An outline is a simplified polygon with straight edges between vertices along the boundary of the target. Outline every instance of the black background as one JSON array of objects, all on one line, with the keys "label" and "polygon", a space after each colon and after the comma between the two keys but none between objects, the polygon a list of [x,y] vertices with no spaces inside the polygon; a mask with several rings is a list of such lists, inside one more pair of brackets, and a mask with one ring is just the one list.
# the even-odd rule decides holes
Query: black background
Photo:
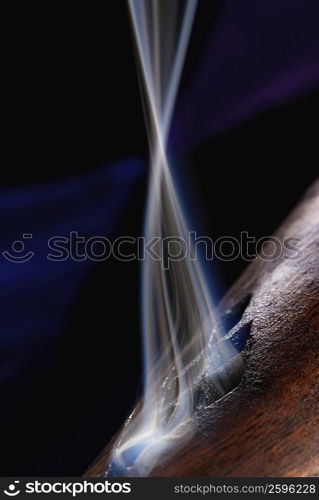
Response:
[{"label": "black background", "polygon": [[[24,185],[73,175],[129,155],[147,156],[147,144],[126,1],[120,0],[103,5],[45,6],[19,5],[6,14],[7,37],[5,43],[5,90],[3,100],[8,109],[4,117],[2,185]],[[139,341],[139,269],[136,262],[113,262],[96,265],[84,284],[68,316],[60,348],[59,362],[53,371],[45,374],[31,394],[27,394],[10,428],[1,437],[1,475],[80,475],[122,423],[137,395],[141,377]],[[270,236],[317,174],[317,140],[318,92],[292,101],[213,139],[192,152],[185,162],[196,167],[189,175],[193,180],[192,202],[205,214],[205,231],[215,237],[226,235],[238,236],[244,230],[257,237]],[[185,88],[208,31],[218,14],[220,2],[201,2],[183,77],[181,92]],[[118,234],[141,235],[147,178],[143,178],[133,193],[118,229]],[[218,265],[216,295],[221,296],[247,264],[238,260]]]}]

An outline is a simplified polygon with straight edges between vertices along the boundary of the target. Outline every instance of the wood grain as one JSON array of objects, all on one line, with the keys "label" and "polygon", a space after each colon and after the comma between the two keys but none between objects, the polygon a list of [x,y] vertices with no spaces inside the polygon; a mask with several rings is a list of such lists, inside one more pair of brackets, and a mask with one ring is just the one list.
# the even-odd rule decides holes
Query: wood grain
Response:
[{"label": "wood grain", "polygon": [[[300,238],[300,255],[296,258],[286,258],[282,255],[271,261],[256,259],[231,289],[218,307],[221,315],[251,295],[249,304],[236,328],[252,321],[251,336],[246,349],[246,368],[239,386],[222,398],[200,412],[198,431],[191,441],[175,454],[167,457],[151,473],[155,476],[216,476],[220,477],[277,476],[319,476],[319,180],[310,189],[301,202],[279,229],[275,235],[283,244],[289,238]],[[104,476],[111,444],[104,450],[85,475],[89,476]]]}]

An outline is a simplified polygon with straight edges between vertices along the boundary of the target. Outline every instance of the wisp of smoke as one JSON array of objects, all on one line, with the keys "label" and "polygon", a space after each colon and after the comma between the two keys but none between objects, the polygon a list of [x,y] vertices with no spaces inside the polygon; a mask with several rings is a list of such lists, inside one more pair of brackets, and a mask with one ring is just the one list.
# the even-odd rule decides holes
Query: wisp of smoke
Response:
[{"label": "wisp of smoke", "polygon": [[[115,476],[147,476],[162,457],[177,449],[193,436],[196,426],[196,409],[198,405],[198,387],[202,380],[210,381],[211,385],[221,395],[225,393],[227,385],[226,375],[221,376],[223,366],[236,354],[230,341],[224,340],[218,328],[210,293],[199,262],[188,258],[172,260],[168,269],[164,269],[162,264],[166,246],[161,245],[155,250],[159,256],[158,260],[146,255],[142,272],[142,296],[143,338],[145,373],[143,398],[135,411],[128,419],[113,448],[107,474]],[[188,229],[177,194],[167,153],[167,139],[181,74],[198,0],[128,0],[143,83],[150,148],[150,175],[145,227],[146,241],[151,241],[153,237],[160,237],[162,242],[177,236],[187,241]],[[175,242],[176,255],[179,249]]]}]

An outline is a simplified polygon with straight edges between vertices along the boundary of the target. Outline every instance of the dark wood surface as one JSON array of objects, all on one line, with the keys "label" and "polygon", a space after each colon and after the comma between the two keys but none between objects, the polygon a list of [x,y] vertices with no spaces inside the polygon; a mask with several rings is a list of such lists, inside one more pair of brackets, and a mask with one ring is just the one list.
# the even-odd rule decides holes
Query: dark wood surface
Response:
[{"label": "dark wood surface", "polygon": [[[235,330],[252,321],[251,334],[246,350],[246,368],[239,386],[219,400],[202,410],[197,434],[173,456],[167,457],[151,473],[155,476],[216,476],[220,477],[261,476],[319,476],[319,181],[309,190],[299,205],[274,235],[282,242],[292,237],[301,238],[301,255],[296,259],[280,257],[272,261],[256,259],[231,289],[218,308],[222,315],[251,294],[250,302]],[[103,450],[86,475],[91,476],[104,476],[111,444]]]}]

